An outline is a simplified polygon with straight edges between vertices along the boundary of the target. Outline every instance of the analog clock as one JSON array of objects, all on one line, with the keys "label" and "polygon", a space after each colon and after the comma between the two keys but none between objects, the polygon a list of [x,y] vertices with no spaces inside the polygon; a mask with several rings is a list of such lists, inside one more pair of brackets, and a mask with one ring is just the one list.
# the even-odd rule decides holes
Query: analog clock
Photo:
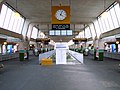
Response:
[{"label": "analog clock", "polygon": [[67,16],[66,11],[65,11],[62,9],[56,11],[55,16],[57,20],[62,20],[60,21],[64,20]]}]

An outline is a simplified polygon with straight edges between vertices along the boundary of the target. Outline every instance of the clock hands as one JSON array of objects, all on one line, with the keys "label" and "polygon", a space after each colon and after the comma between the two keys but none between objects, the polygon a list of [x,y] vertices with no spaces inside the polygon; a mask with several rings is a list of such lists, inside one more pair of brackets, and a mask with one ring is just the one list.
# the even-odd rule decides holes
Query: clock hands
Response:
[{"label": "clock hands", "polygon": [[63,10],[61,9],[57,11],[55,15],[58,20],[64,20],[66,17],[66,12]]},{"label": "clock hands", "polygon": [[64,11],[61,10],[60,16],[63,16],[62,13]]},{"label": "clock hands", "polygon": [[66,14],[62,11],[64,10],[61,10],[60,16],[64,17],[65,15]]}]

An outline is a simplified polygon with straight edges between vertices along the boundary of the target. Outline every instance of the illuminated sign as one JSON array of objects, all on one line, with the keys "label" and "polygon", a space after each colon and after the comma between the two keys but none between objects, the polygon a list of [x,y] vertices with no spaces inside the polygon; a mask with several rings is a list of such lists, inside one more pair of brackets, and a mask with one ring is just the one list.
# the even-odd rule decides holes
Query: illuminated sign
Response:
[{"label": "illuminated sign", "polygon": [[70,24],[52,24],[52,30],[70,30]]}]

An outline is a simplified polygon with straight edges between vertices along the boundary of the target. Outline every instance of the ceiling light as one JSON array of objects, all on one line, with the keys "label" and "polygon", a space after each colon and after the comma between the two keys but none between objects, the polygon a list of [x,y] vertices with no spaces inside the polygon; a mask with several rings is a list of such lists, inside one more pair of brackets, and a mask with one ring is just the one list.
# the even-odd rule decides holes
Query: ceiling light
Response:
[{"label": "ceiling light", "polygon": [[4,42],[4,45],[7,45],[7,42]]},{"label": "ceiling light", "polygon": [[119,44],[119,41],[116,41],[116,44]]},{"label": "ceiling light", "polygon": [[18,44],[17,42],[16,46],[20,45]]},{"label": "ceiling light", "polygon": [[15,14],[15,17],[20,17],[20,14],[17,12],[15,12],[14,16]]},{"label": "ceiling light", "polygon": [[102,17],[105,18],[108,16],[108,12],[106,11],[102,13]]},{"label": "ceiling light", "polygon": [[103,43],[106,45],[107,45],[107,43]]}]

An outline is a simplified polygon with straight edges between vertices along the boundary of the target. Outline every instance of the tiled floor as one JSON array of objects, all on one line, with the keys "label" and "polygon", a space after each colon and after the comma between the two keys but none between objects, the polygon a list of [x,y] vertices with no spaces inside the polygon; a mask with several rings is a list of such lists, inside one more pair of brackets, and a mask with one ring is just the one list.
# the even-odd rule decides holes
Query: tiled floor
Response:
[{"label": "tiled floor", "polygon": [[118,65],[120,62],[120,61],[116,60],[108,59],[109,58],[104,58],[104,61],[95,61],[92,56],[86,56],[84,59],[84,64],[74,65],[62,65],[44,66],[40,66],[38,63],[38,57],[36,57],[32,56],[31,58],[30,56],[30,60],[21,62],[17,59],[7,61],[3,62],[5,66],[6,67],[2,70],[0,70],[0,90],[120,90],[120,71],[118,67]]}]

